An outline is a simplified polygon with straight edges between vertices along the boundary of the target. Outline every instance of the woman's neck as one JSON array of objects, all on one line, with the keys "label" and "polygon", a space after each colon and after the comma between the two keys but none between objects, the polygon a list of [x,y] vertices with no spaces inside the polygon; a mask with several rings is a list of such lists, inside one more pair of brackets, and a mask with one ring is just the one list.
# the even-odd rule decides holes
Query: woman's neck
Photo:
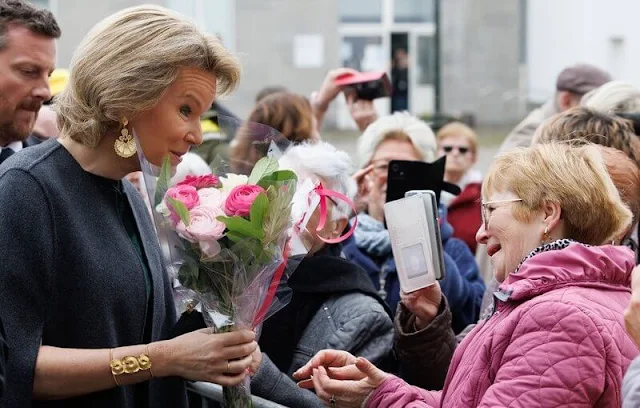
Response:
[{"label": "woman's neck", "polygon": [[464,172],[459,172],[445,171],[444,180],[445,181],[450,183],[457,184],[461,181],[464,175]]},{"label": "woman's neck", "polygon": [[114,135],[104,135],[97,146],[93,148],[84,145],[75,141],[69,137],[62,135],[58,140],[86,172],[102,177],[115,180],[120,180],[130,173],[140,170],[140,167],[137,155],[127,158],[121,158],[116,154],[113,146],[116,139]]}]

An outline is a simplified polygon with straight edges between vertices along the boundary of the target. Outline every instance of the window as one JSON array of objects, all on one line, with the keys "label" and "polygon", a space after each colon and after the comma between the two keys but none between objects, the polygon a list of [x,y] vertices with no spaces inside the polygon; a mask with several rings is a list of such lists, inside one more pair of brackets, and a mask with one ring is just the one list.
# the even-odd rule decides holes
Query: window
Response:
[{"label": "window", "polygon": [[378,23],[382,22],[382,0],[338,0],[340,21],[344,23]]},{"label": "window", "polygon": [[417,74],[417,83],[420,85],[433,85],[435,82],[435,74],[437,58],[436,57],[436,51],[435,36],[417,36],[417,63],[418,67]]},{"label": "window", "polygon": [[232,50],[235,48],[235,0],[218,0],[214,1],[204,0],[166,0],[166,6],[190,18],[204,30],[212,34],[217,35],[225,46]]},{"label": "window", "polygon": [[341,52],[342,66],[352,68],[364,72],[378,70],[385,70],[386,64],[388,64],[388,60],[384,58],[381,36],[347,36],[342,39]]},{"label": "window", "polygon": [[434,1],[440,1],[438,0],[394,0],[394,21],[397,23],[415,23],[434,22],[434,14],[435,6]]}]

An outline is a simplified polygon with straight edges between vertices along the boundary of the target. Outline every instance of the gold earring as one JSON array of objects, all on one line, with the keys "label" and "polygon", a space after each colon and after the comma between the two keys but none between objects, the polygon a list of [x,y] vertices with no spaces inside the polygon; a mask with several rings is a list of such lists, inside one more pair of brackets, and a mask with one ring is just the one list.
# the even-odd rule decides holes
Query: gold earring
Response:
[{"label": "gold earring", "polygon": [[544,244],[549,239],[549,235],[548,226],[545,226],[545,227],[542,239],[542,243]]},{"label": "gold earring", "polygon": [[136,154],[137,150],[136,144],[126,127],[129,121],[125,118],[123,120],[123,126],[121,130],[121,135],[116,140],[114,144],[114,149],[117,155],[123,158],[129,158]]}]

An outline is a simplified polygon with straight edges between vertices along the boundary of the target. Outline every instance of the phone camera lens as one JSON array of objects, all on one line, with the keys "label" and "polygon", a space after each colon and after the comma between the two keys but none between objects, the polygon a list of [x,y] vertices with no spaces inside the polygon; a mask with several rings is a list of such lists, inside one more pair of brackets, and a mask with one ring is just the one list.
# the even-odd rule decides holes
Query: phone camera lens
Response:
[{"label": "phone camera lens", "polygon": [[400,169],[399,168],[398,164],[394,164],[393,166],[392,164],[392,171],[396,172]]}]

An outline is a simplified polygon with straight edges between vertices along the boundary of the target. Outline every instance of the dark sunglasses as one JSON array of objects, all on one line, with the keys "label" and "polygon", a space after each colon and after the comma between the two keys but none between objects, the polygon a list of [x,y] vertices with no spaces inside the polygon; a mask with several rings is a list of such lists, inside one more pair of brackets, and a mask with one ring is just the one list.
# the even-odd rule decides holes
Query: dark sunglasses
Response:
[{"label": "dark sunglasses", "polygon": [[459,153],[463,155],[467,154],[470,150],[470,148],[469,147],[461,146],[454,146],[446,145],[442,147],[442,148],[445,153],[450,153],[455,149],[457,149]]}]

